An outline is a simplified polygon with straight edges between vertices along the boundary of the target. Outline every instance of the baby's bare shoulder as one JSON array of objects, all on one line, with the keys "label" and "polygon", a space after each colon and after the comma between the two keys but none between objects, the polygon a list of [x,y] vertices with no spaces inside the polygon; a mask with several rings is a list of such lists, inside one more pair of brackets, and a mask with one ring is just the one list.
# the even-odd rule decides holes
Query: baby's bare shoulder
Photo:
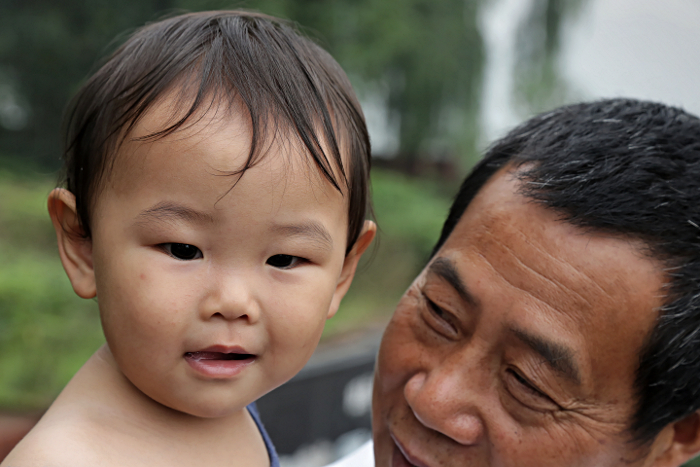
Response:
[{"label": "baby's bare shoulder", "polygon": [[1,463],[0,467],[72,467],[93,466],[97,467],[108,466],[102,454],[104,449],[102,445],[105,441],[100,430],[88,423],[75,420],[64,420],[63,423],[58,423],[54,420],[46,420],[42,419]]}]

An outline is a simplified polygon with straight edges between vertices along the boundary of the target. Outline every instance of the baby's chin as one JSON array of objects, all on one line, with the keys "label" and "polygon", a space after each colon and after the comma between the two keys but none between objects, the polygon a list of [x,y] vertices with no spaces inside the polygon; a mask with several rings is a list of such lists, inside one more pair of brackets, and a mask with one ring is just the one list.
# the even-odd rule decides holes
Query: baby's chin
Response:
[{"label": "baby's chin", "polygon": [[189,400],[185,402],[181,401],[160,401],[154,398],[150,398],[156,403],[165,409],[180,415],[204,419],[221,419],[239,415],[246,407],[246,406],[254,401],[238,401],[232,402],[228,400],[216,400],[216,398],[211,398],[203,401]]},{"label": "baby's chin", "polygon": [[235,387],[224,384],[220,381],[209,381],[202,387],[191,387],[187,388],[188,384],[184,383],[180,385],[179,390],[169,391],[170,387],[153,387],[153,381],[146,382],[140,387],[139,382],[131,380],[132,385],[141,394],[143,402],[148,405],[152,404],[153,408],[162,415],[166,417],[178,417],[185,416],[203,419],[221,419],[237,415],[258,398],[260,394],[245,385]]}]

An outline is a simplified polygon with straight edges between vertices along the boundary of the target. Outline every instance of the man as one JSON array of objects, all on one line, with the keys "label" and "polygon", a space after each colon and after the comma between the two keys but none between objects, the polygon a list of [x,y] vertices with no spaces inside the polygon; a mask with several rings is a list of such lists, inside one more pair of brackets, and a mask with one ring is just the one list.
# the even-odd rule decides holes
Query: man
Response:
[{"label": "man", "polygon": [[[652,103],[617,99],[564,107],[533,118],[495,144],[461,187],[430,261],[401,300],[383,336],[376,367],[373,400],[373,436],[377,467],[521,466],[626,466],[663,467],[680,466],[700,450],[700,120],[678,109]],[[368,447],[338,465],[372,465]]]}]

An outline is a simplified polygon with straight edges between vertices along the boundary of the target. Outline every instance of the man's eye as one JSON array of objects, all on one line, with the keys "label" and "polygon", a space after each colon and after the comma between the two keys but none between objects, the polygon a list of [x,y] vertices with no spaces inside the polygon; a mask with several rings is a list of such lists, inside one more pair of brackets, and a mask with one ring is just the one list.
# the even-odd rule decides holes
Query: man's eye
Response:
[{"label": "man's eye", "polygon": [[437,305],[432,301],[431,300],[426,298],[426,300],[427,304],[430,309],[431,312],[437,317],[443,320],[446,318],[446,314],[444,310]]},{"label": "man's eye", "polygon": [[458,331],[454,324],[452,315],[439,306],[424,294],[423,295],[428,314],[428,319],[426,320],[434,330],[448,337],[453,337],[457,335]]},{"label": "man's eye", "polygon": [[201,250],[195,246],[189,244],[177,243],[166,243],[161,245],[164,250],[171,256],[179,260],[187,261],[197,259],[199,259],[203,257]]},{"label": "man's eye", "polygon": [[518,383],[522,386],[527,390],[535,395],[542,397],[547,397],[517,372],[513,370],[508,370],[508,371]]},{"label": "man's eye", "polygon": [[282,254],[277,254],[279,255],[274,255],[267,259],[266,263],[276,268],[283,269],[289,269],[299,264],[305,260],[299,257],[290,255]]},{"label": "man's eye", "polygon": [[509,384],[511,393],[525,405],[535,410],[542,411],[554,411],[562,408],[556,402],[532,384],[519,373],[512,369],[507,369],[507,373],[510,380]]}]

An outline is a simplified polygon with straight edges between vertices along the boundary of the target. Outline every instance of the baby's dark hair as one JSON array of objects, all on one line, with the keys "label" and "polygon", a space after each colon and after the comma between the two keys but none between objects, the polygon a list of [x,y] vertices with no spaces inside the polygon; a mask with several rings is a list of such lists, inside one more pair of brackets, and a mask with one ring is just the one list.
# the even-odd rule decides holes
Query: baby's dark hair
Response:
[{"label": "baby's dark hair", "polygon": [[[205,113],[222,105],[247,109],[250,118],[252,141],[247,161],[234,175],[241,175],[265,156],[264,146],[268,138],[296,136],[324,177],[341,193],[347,188],[349,212],[347,252],[360,234],[369,205],[370,144],[362,110],[346,75],[334,59],[319,46],[299,34],[290,23],[262,14],[244,11],[212,11],[185,14],[149,24],[137,30],[86,83],[72,101],[67,112],[64,185],[76,198],[76,207],[84,238],[91,238],[90,219],[96,197],[114,165],[117,151],[139,120],[154,103],[166,94],[178,90],[172,124],[139,140],[152,140],[167,136]],[[349,156],[344,166],[341,149]]]}]

